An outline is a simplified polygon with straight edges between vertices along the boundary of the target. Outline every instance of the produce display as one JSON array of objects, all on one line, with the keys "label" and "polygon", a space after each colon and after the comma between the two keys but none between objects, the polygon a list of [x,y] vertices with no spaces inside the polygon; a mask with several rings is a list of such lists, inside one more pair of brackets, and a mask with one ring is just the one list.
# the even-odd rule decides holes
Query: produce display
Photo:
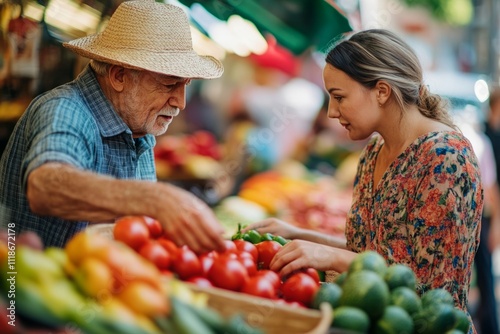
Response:
[{"label": "produce display", "polygon": [[220,162],[222,155],[222,147],[211,132],[200,130],[188,135],[170,136],[159,137],[156,145],[154,149],[155,161],[158,179],[209,179],[214,177],[220,170]]},{"label": "produce display", "polygon": [[388,266],[384,258],[378,253],[371,251],[367,251],[357,255],[347,271],[337,276],[335,282],[322,284],[313,298],[312,307],[317,308],[324,302],[330,303],[333,309],[333,315],[332,328],[347,330],[356,333],[412,333],[441,334],[445,333],[460,334],[467,334],[470,326],[466,313],[459,309],[454,307],[454,299],[446,289],[435,289],[429,290],[419,297],[416,292],[416,278],[412,269],[405,265],[395,264]]},{"label": "produce display", "polygon": [[228,229],[235,230],[235,223],[249,224],[263,219],[270,216],[276,217],[302,228],[310,229],[332,235],[343,236],[347,214],[350,207],[352,198],[351,191],[339,187],[332,178],[312,178],[287,176],[277,171],[269,171],[254,175],[243,182],[237,195],[224,199],[214,209],[217,216]]},{"label": "produce display", "polygon": [[[69,333],[72,328],[75,333],[105,334],[206,333],[241,333],[242,328],[246,333],[262,333],[249,325],[239,316],[223,318],[215,311],[206,308],[207,297],[202,293],[194,293],[181,282],[163,275],[155,264],[124,243],[94,234],[80,232],[70,239],[65,248],[49,247],[45,249],[21,244],[14,250],[8,248],[6,243],[0,243],[1,291],[1,306],[15,303],[15,314],[19,319],[16,324],[17,329],[23,331],[23,325],[28,323],[31,328],[52,330],[65,329]],[[9,330],[16,329],[2,320],[1,328]],[[155,225],[143,225],[151,227],[147,231],[155,231]],[[134,241],[137,248],[139,238],[128,238]],[[8,296],[12,300],[4,300]]]},{"label": "produce display", "polygon": [[126,216],[116,221],[113,232],[114,238],[127,244],[143,257],[147,259],[157,267],[164,275],[173,276],[181,280],[203,287],[214,287],[270,299],[293,306],[302,307],[311,307],[312,298],[320,284],[320,274],[315,270],[311,268],[295,273],[283,281],[278,274],[269,269],[269,264],[276,253],[287,241],[280,236],[274,236],[268,233],[261,235],[254,229],[242,235],[240,228],[233,236],[231,240],[225,240],[226,248],[223,252],[213,251],[203,254],[196,254],[186,246],[179,247],[171,240],[160,233],[155,236],[149,232],[143,220],[149,220],[149,228],[158,229],[159,223],[146,217]]}]

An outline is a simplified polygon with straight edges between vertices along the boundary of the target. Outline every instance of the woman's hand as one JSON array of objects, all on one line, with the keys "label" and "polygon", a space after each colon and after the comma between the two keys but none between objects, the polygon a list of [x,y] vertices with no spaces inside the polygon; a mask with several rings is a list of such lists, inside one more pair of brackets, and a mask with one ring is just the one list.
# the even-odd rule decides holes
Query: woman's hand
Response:
[{"label": "woman's hand", "polygon": [[270,269],[279,273],[283,278],[298,270],[311,267],[315,269],[324,271],[329,270],[340,272],[347,270],[349,265],[357,254],[352,252],[345,250],[316,243],[302,240],[293,240],[281,248],[276,254],[270,264]]},{"label": "woman's hand", "polygon": [[276,218],[268,218],[266,219],[252,224],[243,229],[242,233],[248,232],[250,230],[255,230],[262,234],[266,233],[270,233],[277,236],[281,236],[286,239],[293,239],[298,237],[301,233],[301,229],[290,224],[284,221],[280,220]]}]

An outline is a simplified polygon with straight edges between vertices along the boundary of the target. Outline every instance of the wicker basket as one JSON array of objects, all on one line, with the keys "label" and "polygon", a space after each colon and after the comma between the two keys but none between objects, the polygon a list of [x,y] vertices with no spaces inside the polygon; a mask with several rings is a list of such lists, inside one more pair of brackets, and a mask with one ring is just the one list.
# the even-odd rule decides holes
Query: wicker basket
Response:
[{"label": "wicker basket", "polygon": [[219,312],[222,316],[227,317],[238,314],[242,314],[249,325],[262,330],[265,334],[324,334],[328,333],[332,319],[332,310],[330,304],[326,303],[322,304],[320,311],[316,310],[295,307],[279,304],[269,299],[262,298],[218,288],[202,288],[191,284],[187,284],[194,292],[205,292],[208,296],[208,305]]}]

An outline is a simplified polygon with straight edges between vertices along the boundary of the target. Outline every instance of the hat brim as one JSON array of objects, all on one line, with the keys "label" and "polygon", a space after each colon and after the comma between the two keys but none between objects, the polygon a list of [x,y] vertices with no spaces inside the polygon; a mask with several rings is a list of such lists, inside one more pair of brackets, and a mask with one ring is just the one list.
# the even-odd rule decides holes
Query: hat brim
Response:
[{"label": "hat brim", "polygon": [[84,57],[129,68],[136,69],[145,70],[162,74],[194,79],[212,79],[220,77],[224,71],[222,63],[214,57],[198,55],[196,52],[183,50],[176,51],[154,52],[147,50],[143,50],[117,47],[113,48],[104,48],[96,44],[97,35],[92,35],[64,43],[63,46]]}]

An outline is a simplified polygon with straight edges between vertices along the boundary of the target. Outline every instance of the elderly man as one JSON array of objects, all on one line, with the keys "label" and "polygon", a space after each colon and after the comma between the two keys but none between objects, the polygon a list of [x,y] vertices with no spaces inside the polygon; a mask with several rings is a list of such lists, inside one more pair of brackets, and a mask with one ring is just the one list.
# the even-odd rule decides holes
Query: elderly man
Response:
[{"label": "elderly man", "polygon": [[188,19],[180,7],[150,1],[126,1],[119,5],[103,32],[72,41],[63,45],[78,54],[90,59],[90,63],[75,80],[36,97],[19,121],[0,162],[0,223],[3,228],[14,228],[17,233],[27,230],[34,231],[42,237],[45,246],[64,246],[68,239],[91,223],[108,222],[125,215],[145,215],[159,220],[168,236],[180,245],[185,244],[197,252],[224,248],[223,229],[208,206],[190,193],[171,185],[156,182],[153,149],[156,136],[164,134],[173,119],[186,105],[186,87],[192,79],[208,79],[220,77],[223,72],[222,64],[214,58],[196,54],[193,49]]}]

